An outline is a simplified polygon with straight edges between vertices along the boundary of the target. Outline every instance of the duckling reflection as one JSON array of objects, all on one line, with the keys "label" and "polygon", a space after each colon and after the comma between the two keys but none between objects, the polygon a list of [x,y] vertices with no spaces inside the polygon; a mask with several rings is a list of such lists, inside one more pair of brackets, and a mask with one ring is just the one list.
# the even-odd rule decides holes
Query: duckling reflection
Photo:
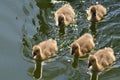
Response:
[{"label": "duckling reflection", "polygon": [[74,10],[70,4],[66,4],[64,5],[55,12],[55,18],[56,26],[66,26],[70,24],[71,23],[75,23],[74,17],[75,19],[75,14]]},{"label": "duckling reflection", "polygon": [[63,37],[65,33],[65,27],[60,27],[59,30],[59,37],[63,38]]},{"label": "duckling reflection", "polygon": [[38,78],[42,78],[42,62],[52,57],[53,56],[55,56],[58,49],[57,44],[57,42],[56,41],[52,39],[48,39],[48,40],[41,42],[37,45],[35,45],[33,46],[33,50],[32,54],[34,59],[35,59],[36,62],[34,71],[33,76],[38,79]]},{"label": "duckling reflection", "polygon": [[33,78],[37,79],[41,79],[42,77],[42,71],[43,65],[42,67],[42,62],[38,60],[35,60],[35,66],[33,74]]},{"label": "duckling reflection", "polygon": [[[72,64],[73,65],[74,65],[73,67],[75,68],[77,67],[78,63],[77,65],[76,61],[77,63],[79,59],[78,58],[82,56],[83,56],[87,55],[85,54],[91,51],[95,46],[94,41],[94,39],[92,35],[88,33],[86,33],[80,37],[71,44],[71,47],[72,51],[71,55],[74,55],[74,60]],[[73,64],[76,64],[76,67],[75,66],[75,65]]]},{"label": "duckling reflection", "polygon": [[100,21],[104,16],[107,12],[106,8],[100,4],[96,3],[96,4],[89,7],[87,11],[88,16],[87,19],[93,22],[96,21]]},{"label": "duckling reflection", "polygon": [[91,33],[94,37],[95,38],[96,38],[96,34],[97,32],[96,28],[97,26],[96,22],[93,22],[91,23],[89,28]]},{"label": "duckling reflection", "polygon": [[[93,73],[98,73],[98,72],[101,72],[103,71],[106,69],[117,59],[115,58],[114,52],[112,48],[109,47],[107,47],[103,49],[98,50],[94,55],[91,55],[89,56],[88,61],[89,61],[89,65],[88,65],[89,70],[91,70]],[[97,75],[96,76],[97,76]],[[98,78],[98,77],[97,77]]]}]

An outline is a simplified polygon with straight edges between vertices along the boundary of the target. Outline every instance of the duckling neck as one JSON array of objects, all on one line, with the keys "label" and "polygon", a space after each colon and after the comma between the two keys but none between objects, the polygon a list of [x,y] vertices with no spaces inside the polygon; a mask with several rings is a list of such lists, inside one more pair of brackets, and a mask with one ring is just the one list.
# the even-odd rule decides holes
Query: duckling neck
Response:
[{"label": "duckling neck", "polygon": [[82,56],[83,53],[81,52],[80,47],[77,49],[77,53],[76,51],[77,55],[75,55],[79,57]]},{"label": "duckling neck", "polygon": [[47,58],[46,57],[42,52],[40,55],[40,60],[43,61]]},{"label": "duckling neck", "polygon": [[95,64],[93,66],[93,71],[95,71],[99,72],[103,71],[103,67],[99,64],[97,60],[96,60]]}]

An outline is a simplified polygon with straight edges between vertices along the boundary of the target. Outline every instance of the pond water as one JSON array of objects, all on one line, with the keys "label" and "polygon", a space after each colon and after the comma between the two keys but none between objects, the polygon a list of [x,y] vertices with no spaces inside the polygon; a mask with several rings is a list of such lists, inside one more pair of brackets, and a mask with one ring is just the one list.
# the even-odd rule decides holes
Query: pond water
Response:
[{"label": "pond water", "polygon": [[[43,76],[41,80],[88,80],[91,78],[90,77],[87,73],[87,60],[80,60],[79,63],[78,69],[74,70],[71,65],[71,62],[67,61],[72,59],[72,56],[70,56],[70,44],[81,35],[87,32],[91,33],[91,34],[95,35],[96,39],[95,43],[96,45],[95,49],[97,50],[104,47],[112,47],[114,50],[117,60],[114,66],[109,70],[104,72],[99,75],[99,80],[120,80],[120,49],[119,51],[120,43],[120,0],[97,0],[98,2],[106,7],[108,12],[104,19],[95,25],[96,29],[95,30],[92,26],[91,28],[91,23],[88,21],[86,17],[87,17],[86,10],[90,5],[95,4],[96,0],[69,0],[65,1],[45,0],[11,0],[13,1],[7,0],[1,0],[0,5],[0,28],[1,26],[0,33],[0,55],[1,53],[0,60],[0,80],[33,80],[32,72],[34,67],[34,62],[31,58],[31,51],[33,45],[47,39],[52,38],[57,40],[58,44],[59,52],[58,50],[59,57],[43,66]],[[55,26],[54,16],[54,12],[65,3],[69,3],[72,5],[75,10],[77,23],[74,25],[70,25],[65,28],[65,30],[61,29],[60,28]]]}]

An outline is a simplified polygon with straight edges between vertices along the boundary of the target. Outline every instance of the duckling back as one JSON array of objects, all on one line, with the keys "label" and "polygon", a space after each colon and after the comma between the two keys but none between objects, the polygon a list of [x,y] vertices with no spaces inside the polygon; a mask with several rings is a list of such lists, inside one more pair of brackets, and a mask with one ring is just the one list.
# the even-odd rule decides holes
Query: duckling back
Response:
[{"label": "duckling back", "polygon": [[92,50],[95,46],[94,41],[94,39],[92,35],[88,33],[86,33],[80,37],[76,40],[80,46],[81,48],[81,50],[83,54],[88,52]]},{"label": "duckling back", "polygon": [[104,67],[106,67],[113,63],[116,59],[115,60],[114,52],[112,48],[106,47],[106,48],[98,50],[94,55],[97,57],[98,61],[98,63]]}]

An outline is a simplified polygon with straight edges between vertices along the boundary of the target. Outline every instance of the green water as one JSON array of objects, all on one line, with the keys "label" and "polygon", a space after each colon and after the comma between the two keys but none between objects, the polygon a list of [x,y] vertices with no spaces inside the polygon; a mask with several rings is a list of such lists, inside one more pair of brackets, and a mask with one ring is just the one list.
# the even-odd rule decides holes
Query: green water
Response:
[{"label": "green water", "polygon": [[[70,50],[69,48],[71,43],[81,35],[87,32],[91,33],[91,34],[95,35],[96,39],[95,44],[96,44],[96,48],[95,49],[97,50],[106,46],[108,47],[112,47],[114,49],[117,60],[114,66],[109,70],[104,72],[99,75],[99,80],[120,80],[120,49],[119,51],[120,43],[120,0],[97,0],[98,2],[102,4],[107,8],[107,12],[108,12],[104,19],[100,22],[96,24],[96,30],[94,27],[90,27],[91,23],[86,19],[87,15],[85,10],[92,4],[93,4],[97,1],[95,0],[73,0],[61,1],[63,2],[58,1],[55,3],[49,0],[0,0],[0,54],[0,80],[33,80],[32,71],[33,73],[34,67],[34,60],[31,59],[31,50],[33,45],[38,43],[41,41],[51,38],[56,39],[58,43],[59,51],[58,50],[59,57],[43,66],[43,72],[42,79],[40,80],[88,80],[91,78],[90,77],[87,73],[87,60],[80,60],[77,69],[72,68],[70,60],[72,59],[72,56],[70,56]],[[73,7],[75,9],[76,17],[77,22],[76,25],[71,25],[67,27],[64,29],[59,29],[61,28],[55,26],[54,15],[54,11],[55,11],[62,5],[66,3],[70,3]]]}]

